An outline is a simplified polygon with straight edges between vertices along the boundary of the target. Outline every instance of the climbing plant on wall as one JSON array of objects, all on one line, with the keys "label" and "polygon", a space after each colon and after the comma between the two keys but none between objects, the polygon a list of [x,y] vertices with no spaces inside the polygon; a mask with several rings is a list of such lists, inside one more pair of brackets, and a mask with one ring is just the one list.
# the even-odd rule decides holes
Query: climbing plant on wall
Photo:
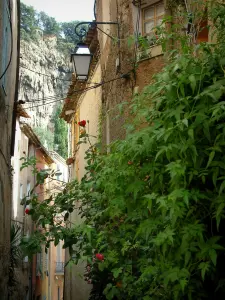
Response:
[{"label": "climbing plant on wall", "polygon": [[[160,74],[155,76],[154,82],[132,100],[130,107],[132,122],[125,140],[116,142],[111,146],[109,154],[103,154],[90,142],[88,132],[84,131],[85,123],[80,123],[81,129],[80,143],[90,143],[86,155],[87,164],[86,173],[80,183],[76,181],[70,183],[63,192],[54,199],[54,205],[50,205],[52,198],[39,203],[35,194],[28,202],[32,207],[29,213],[37,224],[41,226],[42,232],[36,231],[30,239],[22,241],[29,253],[35,253],[43,242],[47,249],[53,240],[56,246],[60,240],[64,240],[64,247],[69,249],[71,256],[71,262],[76,263],[81,260],[87,262],[85,278],[88,282],[94,284],[90,299],[169,299],[223,299],[225,291],[224,274],[225,234],[224,230],[225,220],[225,132],[224,128],[225,106],[224,98],[225,94],[225,56],[223,39],[214,44],[189,45],[183,38],[178,52],[173,50],[168,63]],[[224,4],[218,4],[213,11],[214,25],[223,37],[225,32],[224,20],[225,8]],[[70,215],[79,205],[79,215],[85,219],[82,224],[72,224],[67,228],[63,222],[70,222]],[[42,183],[45,178],[41,177]]]}]

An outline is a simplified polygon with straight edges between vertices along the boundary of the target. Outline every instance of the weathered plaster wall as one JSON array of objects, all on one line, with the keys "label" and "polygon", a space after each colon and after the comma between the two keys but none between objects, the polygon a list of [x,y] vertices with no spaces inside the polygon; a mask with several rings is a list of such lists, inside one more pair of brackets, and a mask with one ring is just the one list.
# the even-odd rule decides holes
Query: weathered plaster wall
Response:
[{"label": "weathered plaster wall", "polygon": [[[61,240],[60,242],[55,248],[54,243],[51,243],[50,250],[50,263],[49,270],[50,268],[49,274],[50,280],[51,298],[49,299],[58,299],[58,292],[60,297],[59,300],[63,299],[63,291],[64,277],[64,273],[56,273],[56,262],[59,262],[64,263],[65,261],[65,249],[62,249],[63,243]],[[60,247],[60,252],[59,250]]]},{"label": "weathered plaster wall", "polygon": [[[83,94],[79,99],[77,106],[75,118],[76,118],[76,121],[84,120],[88,121],[86,127],[87,133],[91,135],[90,140],[93,145],[98,141],[99,130],[101,115],[101,102],[102,96],[101,87],[91,90]],[[73,299],[80,300],[88,300],[91,286],[86,283],[83,278],[80,277],[79,274],[83,275],[85,272],[85,264],[80,264],[77,266],[73,266],[69,265],[66,269],[65,278],[65,300],[69,300]],[[86,163],[84,158],[85,156],[85,151],[91,146],[88,144],[80,144],[79,150],[76,154],[76,158],[74,166],[74,174],[76,179],[81,180],[85,173],[85,169]],[[91,82],[101,82],[101,67],[99,62],[96,66]],[[78,210],[75,210],[71,216],[71,222],[78,224],[82,221],[78,214]],[[76,134],[72,137],[79,140],[80,127],[76,124],[72,123]],[[66,250],[66,261],[70,258],[69,254]],[[96,138],[92,137],[95,136]]]},{"label": "weathered plaster wall", "polygon": [[[0,95],[0,134],[1,138],[0,143],[0,212],[0,292],[0,299],[7,299],[8,289],[7,291],[8,273],[9,253],[10,229],[11,207],[11,192],[12,194],[11,185],[12,184],[11,177],[10,153],[11,141],[12,121],[13,113],[13,108],[15,92],[16,78],[17,58],[18,54],[17,45],[17,0],[11,1],[12,11],[11,10],[12,15],[13,47],[12,61],[6,75],[6,95],[1,88]],[[0,70],[2,70],[3,44],[3,15],[1,12],[0,15]],[[10,32],[9,30],[8,38],[9,50],[11,47],[10,36]],[[4,1],[0,1],[0,11],[3,12],[3,5]],[[8,53],[7,61],[9,61],[10,51]]]}]

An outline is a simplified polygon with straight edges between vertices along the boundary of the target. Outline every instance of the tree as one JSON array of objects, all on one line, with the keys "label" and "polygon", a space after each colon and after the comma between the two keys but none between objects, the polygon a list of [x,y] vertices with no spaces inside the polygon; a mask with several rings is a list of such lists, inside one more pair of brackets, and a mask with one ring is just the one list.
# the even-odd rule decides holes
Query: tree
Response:
[{"label": "tree", "polygon": [[[21,38],[27,40],[31,39],[35,39],[35,28],[41,28],[46,35],[56,35],[58,39],[58,44],[61,44],[62,48],[66,47],[71,49],[71,45],[76,45],[79,40],[78,36],[75,33],[74,29],[78,21],[58,23],[54,17],[50,17],[43,11],[39,13],[31,6],[28,6],[21,2],[21,26],[20,24],[21,32]],[[63,44],[68,42],[68,47]],[[87,28],[86,26],[83,27]]]},{"label": "tree", "polygon": [[53,150],[54,146],[53,148],[54,140],[54,134],[50,131],[47,129],[41,127],[37,127],[33,129],[35,130],[34,131],[39,138],[41,142],[45,147],[46,143],[47,145],[48,150]]},{"label": "tree", "polygon": [[70,22],[65,22],[61,23],[62,34],[63,33],[65,37],[65,38],[67,41],[68,42],[75,44],[79,41],[79,37],[75,34],[75,30],[74,30],[76,25],[78,24],[78,21],[74,21]]},{"label": "tree", "polygon": [[66,158],[68,155],[68,135],[67,137],[68,132],[68,128],[66,123],[59,117],[61,112],[61,106],[59,106],[56,111],[54,118],[55,131],[54,134],[54,143],[55,147],[57,144],[57,152],[64,158]]},{"label": "tree", "polygon": [[48,16],[45,12],[41,12],[38,14],[39,24],[40,26],[43,30],[45,35],[46,34],[53,34],[57,36],[57,38],[60,34],[60,27],[59,23],[55,20],[55,18]]},{"label": "tree", "polygon": [[27,40],[36,38],[35,37],[35,29],[37,28],[38,24],[37,17],[37,13],[33,7],[32,6],[28,6],[22,3],[21,4],[21,18],[20,22],[21,34],[21,38]]},{"label": "tree", "polygon": [[22,3],[21,4],[21,19],[20,23],[21,29],[25,30],[26,32],[31,33],[37,26],[36,12],[34,8],[32,6],[28,6]]}]

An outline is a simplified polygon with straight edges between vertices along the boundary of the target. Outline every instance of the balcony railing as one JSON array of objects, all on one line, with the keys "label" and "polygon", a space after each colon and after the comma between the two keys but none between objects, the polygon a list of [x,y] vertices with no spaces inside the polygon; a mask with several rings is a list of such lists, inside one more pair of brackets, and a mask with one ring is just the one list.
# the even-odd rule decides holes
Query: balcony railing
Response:
[{"label": "balcony railing", "polygon": [[64,269],[65,263],[63,262],[56,262],[56,266],[55,271],[56,274],[62,274],[63,273],[64,275]]}]

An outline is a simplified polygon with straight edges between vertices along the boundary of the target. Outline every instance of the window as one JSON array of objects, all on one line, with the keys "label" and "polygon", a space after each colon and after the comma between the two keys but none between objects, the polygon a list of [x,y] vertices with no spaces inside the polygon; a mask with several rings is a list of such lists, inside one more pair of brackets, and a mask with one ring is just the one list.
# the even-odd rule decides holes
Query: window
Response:
[{"label": "window", "polygon": [[57,246],[57,262],[62,262],[62,246],[60,241],[59,244]]},{"label": "window", "polygon": [[27,198],[28,200],[30,197],[30,192],[31,188],[30,181],[27,181],[27,196],[26,194]]},{"label": "window", "polygon": [[164,6],[163,2],[159,2],[155,4],[142,9],[142,15],[143,31],[143,35],[150,35],[150,36],[154,34],[154,29],[155,27],[160,25],[161,24],[165,13]]},{"label": "window", "polygon": [[[1,66],[0,71],[0,76],[4,73],[6,69],[9,62],[9,47],[10,27],[10,14],[7,0],[4,0],[3,3],[3,32],[1,33],[3,42],[2,53],[1,61],[0,62]],[[7,85],[6,78],[7,78],[6,73],[1,80],[0,84],[2,89],[6,95],[6,83]]]},{"label": "window", "polygon": [[206,18],[202,20],[201,21],[198,26],[197,42],[199,43],[204,42],[208,42],[209,34],[208,21]]},{"label": "window", "polygon": [[24,199],[23,198],[23,184],[20,184],[20,200]]}]

